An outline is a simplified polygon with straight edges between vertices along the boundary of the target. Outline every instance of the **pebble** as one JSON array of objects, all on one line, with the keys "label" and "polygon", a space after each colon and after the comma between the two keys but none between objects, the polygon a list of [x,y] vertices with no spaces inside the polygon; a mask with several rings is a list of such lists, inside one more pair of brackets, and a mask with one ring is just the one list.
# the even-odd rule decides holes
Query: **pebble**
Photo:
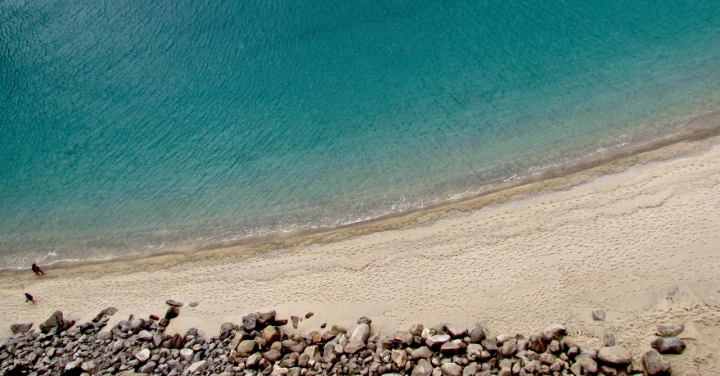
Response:
[{"label": "pebble", "polygon": [[632,357],[630,351],[625,348],[621,346],[612,346],[608,347],[603,347],[598,350],[598,359],[605,363],[618,366],[625,366],[631,364]]},{"label": "pebble", "polygon": [[592,316],[593,320],[598,321],[605,321],[606,315],[604,311],[602,310],[595,310],[593,311],[592,312]]},{"label": "pebble", "polygon": [[177,308],[183,307],[184,304],[181,302],[171,299],[170,299],[166,301],[166,304],[171,306],[174,307],[179,307]]},{"label": "pebble", "polygon": [[192,307],[197,307],[199,304],[199,302],[195,301],[193,301],[189,303],[189,306]]},{"label": "pebble", "polygon": [[679,323],[671,325],[657,325],[657,332],[658,336],[667,337],[675,337],[681,333],[684,329],[684,323]]},{"label": "pebble", "polygon": [[657,350],[651,349],[643,354],[642,359],[643,366],[645,371],[648,376],[671,375],[671,366],[670,362],[663,357]]},{"label": "pebble", "polygon": [[651,347],[656,350],[661,354],[682,354],[686,348],[686,344],[681,340],[675,337],[659,337],[651,342]]}]

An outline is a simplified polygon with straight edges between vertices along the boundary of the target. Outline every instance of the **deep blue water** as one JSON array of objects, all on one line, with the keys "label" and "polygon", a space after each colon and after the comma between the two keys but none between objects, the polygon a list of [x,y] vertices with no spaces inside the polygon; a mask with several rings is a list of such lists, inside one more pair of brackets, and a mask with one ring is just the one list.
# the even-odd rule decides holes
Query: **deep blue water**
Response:
[{"label": "deep blue water", "polygon": [[101,258],[275,231],[343,224],[417,207],[475,191],[494,182],[566,164],[605,149],[632,144],[676,131],[678,121],[720,107],[720,5],[716,0],[575,2],[571,1],[331,1],[327,0],[199,2],[186,0],[160,1],[85,0],[45,1],[0,0],[0,268],[67,259]]}]

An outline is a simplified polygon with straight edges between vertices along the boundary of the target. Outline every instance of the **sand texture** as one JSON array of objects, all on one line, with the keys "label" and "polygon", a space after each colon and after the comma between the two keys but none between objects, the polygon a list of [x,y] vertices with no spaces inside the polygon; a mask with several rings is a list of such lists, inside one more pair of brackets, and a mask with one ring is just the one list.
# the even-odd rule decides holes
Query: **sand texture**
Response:
[{"label": "sand texture", "polygon": [[[243,314],[275,308],[282,319],[312,311],[316,315],[301,322],[298,331],[317,330],[322,322],[351,326],[363,314],[373,319],[373,331],[406,328],[417,322],[433,325],[443,320],[468,326],[481,321],[492,334],[534,333],[555,322],[566,324],[572,338],[585,345],[601,346],[603,333],[613,331],[619,344],[629,348],[637,360],[648,348],[657,324],[684,322],[687,329],[680,335],[689,346],[682,356],[668,357],[676,371],[692,370],[709,375],[719,363],[720,336],[720,145],[713,139],[699,144],[682,143],[665,148],[666,158],[653,162],[642,162],[622,171],[599,177],[589,172],[573,177],[577,183],[563,189],[544,188],[534,194],[510,194],[504,202],[472,210],[446,210],[441,217],[356,236],[327,236],[324,241],[253,253],[230,249],[191,256],[166,256],[144,261],[122,262],[49,270],[47,277],[37,278],[31,272],[0,275],[0,335],[8,336],[10,323],[31,321],[38,324],[57,309],[74,319],[88,320],[107,305],[119,308],[110,325],[130,315],[164,314],[166,299],[173,298],[187,303],[168,329],[169,333],[194,326],[216,334],[222,321],[240,323]],[[607,313],[606,321],[592,321],[591,310],[602,309]],[[37,305],[23,302],[24,291],[35,294]],[[188,309],[187,302],[199,300],[200,306]]]}]

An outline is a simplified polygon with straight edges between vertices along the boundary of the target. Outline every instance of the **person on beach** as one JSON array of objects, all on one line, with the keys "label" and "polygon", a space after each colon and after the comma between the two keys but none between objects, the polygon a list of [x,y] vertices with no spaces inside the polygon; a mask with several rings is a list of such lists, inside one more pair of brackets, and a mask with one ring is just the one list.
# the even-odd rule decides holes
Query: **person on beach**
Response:
[{"label": "person on beach", "polygon": [[34,262],[32,265],[32,270],[37,276],[44,275],[46,274],[41,270],[39,266],[37,266]]},{"label": "person on beach", "polygon": [[33,296],[31,294],[27,293],[25,293],[26,302],[29,302],[36,303]]}]

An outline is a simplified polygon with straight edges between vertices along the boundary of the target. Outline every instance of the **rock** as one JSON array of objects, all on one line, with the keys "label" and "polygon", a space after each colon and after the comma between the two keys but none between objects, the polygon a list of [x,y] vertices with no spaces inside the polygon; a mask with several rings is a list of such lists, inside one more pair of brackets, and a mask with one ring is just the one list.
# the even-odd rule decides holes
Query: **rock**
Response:
[{"label": "rock", "polygon": [[542,333],[543,337],[546,341],[557,340],[561,340],[566,334],[566,330],[564,326],[560,324],[555,324],[546,328]]},{"label": "rock", "polygon": [[188,374],[192,374],[196,372],[200,371],[204,369],[208,361],[202,360],[192,363],[187,369]]},{"label": "rock", "polygon": [[299,324],[300,318],[296,316],[291,316],[291,318],[292,324],[294,329],[297,329]]},{"label": "rock", "polygon": [[[470,361],[474,361],[480,358],[480,356],[483,350],[482,346],[480,344],[472,343],[467,346],[467,354],[468,358]],[[414,359],[414,354],[413,357]]]},{"label": "rock", "polygon": [[582,353],[575,356],[575,362],[581,365],[586,374],[594,374],[598,372],[598,366],[596,361],[586,354]]},{"label": "rock", "polygon": [[424,325],[422,324],[415,324],[411,326],[409,331],[412,336],[421,336],[424,328]]},{"label": "rock", "polygon": [[166,301],[166,304],[171,306],[174,307],[179,307],[177,308],[183,307],[184,304],[181,302],[170,299]]},{"label": "rock", "polygon": [[476,323],[470,330],[468,334],[469,334],[471,343],[479,343],[485,339],[486,338],[486,334],[484,330],[480,324]]},{"label": "rock", "polygon": [[442,346],[444,343],[450,342],[451,338],[449,335],[445,334],[437,334],[430,337],[426,340],[426,345],[431,348],[438,348]]},{"label": "rock", "polygon": [[96,366],[96,365],[93,361],[89,361],[87,362],[83,362],[80,366],[80,368],[84,371],[88,372],[92,372],[95,370]]},{"label": "rock", "polygon": [[257,347],[257,342],[253,340],[242,340],[238,345],[236,349],[236,350],[241,357],[245,357],[249,356],[254,352]]},{"label": "rock", "polygon": [[305,318],[307,319],[311,318],[314,314],[313,312],[309,312],[305,314]]},{"label": "rock", "polygon": [[242,318],[243,324],[244,329],[249,332],[250,332],[256,329],[258,319],[258,315],[254,313],[250,313]]},{"label": "rock", "polygon": [[428,376],[432,375],[433,370],[433,366],[425,359],[420,359],[417,363],[413,369],[411,376]]},{"label": "rock", "polygon": [[28,332],[31,328],[33,324],[34,323],[15,323],[10,326],[11,331],[13,334],[22,333]]},{"label": "rock", "polygon": [[117,312],[117,308],[113,307],[109,307],[104,309],[92,320],[93,323],[97,323],[101,321],[105,316],[112,316]]},{"label": "rock", "polygon": [[412,349],[410,354],[414,360],[423,359],[428,359],[432,357],[433,353],[427,346],[423,346],[417,349]]},{"label": "rock", "polygon": [[686,347],[686,344],[681,340],[675,337],[659,337],[651,342],[651,347],[656,350],[661,354],[682,354]]},{"label": "rock", "polygon": [[179,354],[182,359],[186,361],[190,361],[193,359],[194,355],[194,351],[192,349],[186,348],[184,348],[180,350]]},{"label": "rock", "polygon": [[[269,325],[274,324],[281,326],[280,323],[276,322],[275,317],[276,319],[276,312],[277,311],[273,310],[272,311],[263,313],[260,313],[257,317],[257,324],[258,324],[262,327]],[[258,329],[260,328],[255,328]]]},{"label": "rock", "polygon": [[547,347],[545,343],[541,337],[536,335],[531,335],[528,340],[528,348],[533,351],[537,353],[542,353],[546,351]]},{"label": "rock", "polygon": [[391,359],[397,366],[401,368],[405,367],[405,363],[407,359],[407,354],[404,350],[400,349],[396,349],[398,350],[392,350],[391,355]]},{"label": "rock", "polygon": [[176,333],[169,341],[169,344],[170,348],[175,349],[181,349],[184,343],[183,336],[180,336],[182,335]]},{"label": "rock", "polygon": [[598,321],[605,321],[606,316],[604,311],[602,310],[593,310],[592,313],[593,320]]},{"label": "rock", "polygon": [[512,376],[512,372],[511,368],[507,367],[502,367],[498,373],[498,376]]},{"label": "rock", "polygon": [[441,370],[444,376],[461,376],[462,374],[463,368],[459,365],[455,363],[443,363],[441,366]]},{"label": "rock", "polygon": [[141,363],[147,361],[150,357],[150,350],[148,349],[143,349],[135,353],[134,357]]},{"label": "rock", "polygon": [[359,320],[358,318],[357,324],[365,324],[370,325],[372,322],[372,320],[365,316],[362,316]]},{"label": "rock", "polygon": [[266,342],[271,345],[273,343],[279,340],[280,338],[280,333],[277,331],[275,327],[271,326],[266,326],[262,331],[262,335]]},{"label": "rock", "polygon": [[449,323],[451,324],[445,324],[445,332],[448,334],[453,338],[461,338],[468,334],[468,333],[467,329],[459,325],[453,324]]},{"label": "rock", "polygon": [[603,339],[603,346],[608,347],[617,345],[616,344],[615,337],[613,333],[609,332],[608,332],[604,334]]},{"label": "rock", "polygon": [[39,327],[42,333],[48,333],[52,328],[56,328],[60,327],[64,325],[63,314],[61,311],[55,311],[44,323],[39,325]]},{"label": "rock", "polygon": [[146,324],[145,320],[138,318],[129,321],[129,328],[132,332],[137,333],[141,331],[145,328]]},{"label": "rock", "polygon": [[453,356],[458,354],[465,349],[465,346],[460,344],[461,342],[460,343],[454,341],[443,343],[440,349],[440,351],[443,355],[444,356],[449,358]]},{"label": "rock", "polygon": [[356,339],[350,339],[347,344],[343,347],[345,353],[349,354],[353,354],[362,349],[365,348],[365,344],[363,341]]},{"label": "rock", "polygon": [[328,323],[322,323],[320,326],[321,330],[322,329],[326,328],[327,324]]},{"label": "rock", "polygon": [[234,324],[230,322],[226,322],[221,325],[221,326],[219,338],[220,340],[224,340],[230,336],[235,328]]},{"label": "rock", "polygon": [[403,344],[406,346],[408,346],[412,345],[414,341],[414,337],[412,333],[407,331],[403,331],[397,330],[394,334],[392,342],[394,343],[398,343]]},{"label": "rock", "polygon": [[80,367],[81,362],[82,364],[81,360],[76,360],[66,364],[64,368],[65,371],[71,371]]},{"label": "rock", "polygon": [[153,334],[150,332],[146,330],[143,330],[138,333],[137,339],[143,341],[151,341],[153,338]]},{"label": "rock", "polygon": [[575,362],[577,363],[573,363],[570,368],[571,373],[576,376],[582,376],[582,367],[579,363]]},{"label": "rock", "polygon": [[180,310],[178,307],[170,307],[167,311],[165,315],[165,318],[169,320],[173,319],[179,316]]},{"label": "rock", "polygon": [[665,359],[657,350],[651,349],[643,354],[642,358],[642,362],[645,370],[648,376],[671,375],[671,367],[670,362]]},{"label": "rock", "polygon": [[149,319],[155,321],[159,321],[160,319],[160,317],[156,315],[152,314],[150,316],[149,314]]},{"label": "rock", "polygon": [[509,357],[513,355],[517,350],[517,340],[513,338],[503,343],[501,350],[502,353],[505,358]]},{"label": "rock", "polygon": [[657,330],[657,335],[663,337],[675,337],[681,333],[684,329],[684,323],[679,323],[671,325],[657,325],[658,332]]},{"label": "rock", "polygon": [[602,363],[618,366],[625,366],[630,364],[632,357],[630,351],[625,348],[621,346],[612,346],[608,347],[603,347],[598,350],[598,358]]},{"label": "rock", "polygon": [[481,344],[485,350],[486,350],[491,353],[496,353],[498,350],[498,348],[495,340],[491,338],[487,338],[481,342]]},{"label": "rock", "polygon": [[259,352],[256,352],[248,357],[246,360],[245,364],[246,368],[251,368],[255,366],[262,358],[263,360],[263,354]]},{"label": "rock", "polygon": [[[463,370],[463,376],[473,376],[477,374],[479,370],[479,366],[476,362],[472,362],[467,365]],[[519,374],[519,369],[518,372]]]},{"label": "rock", "polygon": [[195,301],[193,301],[189,303],[189,306],[192,307],[197,307],[199,304],[199,302]]},{"label": "rock", "polygon": [[282,353],[276,349],[271,349],[263,354],[263,357],[271,363],[273,363],[280,359],[282,357]]}]

